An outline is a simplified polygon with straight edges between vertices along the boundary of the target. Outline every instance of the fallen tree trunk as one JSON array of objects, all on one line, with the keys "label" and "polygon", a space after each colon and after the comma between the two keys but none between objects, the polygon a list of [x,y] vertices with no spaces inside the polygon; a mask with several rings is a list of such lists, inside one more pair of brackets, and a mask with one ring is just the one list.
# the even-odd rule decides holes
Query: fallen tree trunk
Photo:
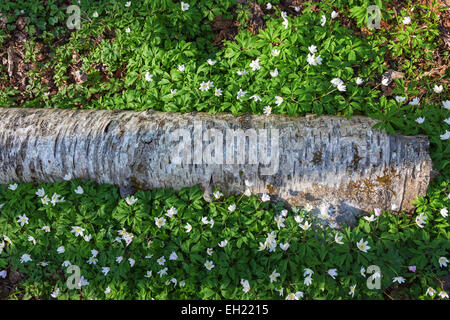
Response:
[{"label": "fallen tree trunk", "polygon": [[[88,179],[98,182],[142,189],[163,188],[179,189],[200,184],[207,192],[216,187],[226,194],[242,193],[247,187],[254,194],[266,193],[296,206],[310,203],[321,210],[338,209],[337,222],[349,221],[357,214],[377,208],[409,211],[413,208],[411,201],[425,194],[430,178],[431,160],[428,154],[428,139],[423,136],[390,135],[371,128],[377,121],[356,115],[349,120],[333,116],[290,117],[281,115],[236,117],[229,114],[214,115],[198,113],[181,114],[150,111],[130,111],[23,109],[0,109],[0,183],[19,182],[59,182],[65,177]],[[252,182],[246,187],[245,180]]]}]

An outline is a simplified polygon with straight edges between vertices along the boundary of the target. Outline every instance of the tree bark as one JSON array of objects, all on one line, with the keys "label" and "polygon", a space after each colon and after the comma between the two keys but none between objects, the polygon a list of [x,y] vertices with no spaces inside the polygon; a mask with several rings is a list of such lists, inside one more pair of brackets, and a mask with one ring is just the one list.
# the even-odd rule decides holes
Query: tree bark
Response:
[{"label": "tree bark", "polygon": [[[97,182],[141,189],[170,188],[178,189],[199,184],[208,193],[215,187],[225,194],[240,194],[246,189],[245,180],[251,181],[250,191],[254,194],[268,193],[272,199],[281,199],[296,207],[310,203],[321,211],[336,211],[335,222],[351,222],[356,215],[378,208],[395,211],[409,211],[413,209],[411,202],[425,193],[429,182],[432,165],[428,152],[429,142],[425,136],[390,135],[370,128],[377,122],[366,117],[357,116],[347,119],[334,116],[289,117],[280,115],[262,116],[257,115],[236,117],[229,114],[215,114],[191,113],[185,114],[144,111],[65,110],[0,108],[0,183],[21,182],[55,182],[67,177],[93,180]],[[232,133],[244,138],[240,144],[232,145]]]}]

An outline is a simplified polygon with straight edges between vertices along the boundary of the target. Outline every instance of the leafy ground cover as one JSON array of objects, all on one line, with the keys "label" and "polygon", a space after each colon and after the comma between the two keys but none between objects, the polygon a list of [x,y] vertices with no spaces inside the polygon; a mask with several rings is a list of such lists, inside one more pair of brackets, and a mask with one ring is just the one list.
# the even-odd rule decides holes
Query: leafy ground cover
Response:
[{"label": "leafy ground cover", "polygon": [[[326,223],[327,217],[309,215],[310,207],[288,209],[263,197],[264,202],[256,195],[224,198],[218,192],[214,201],[206,203],[199,188],[184,189],[177,193],[167,190],[139,191],[131,197],[121,200],[116,187],[72,180],[68,182],[34,186],[30,184],[12,184],[0,192],[1,212],[0,216],[2,253],[0,257],[0,270],[19,272],[22,278],[18,288],[9,298],[72,299],[294,299],[302,298],[317,299],[447,298],[448,253],[448,185],[444,183],[426,199],[420,198],[417,202],[417,216],[395,215],[377,210],[370,216],[361,219],[356,228],[331,229]],[[66,283],[72,281],[65,268],[75,265],[80,268],[80,288],[69,289]],[[369,277],[376,277],[381,276],[379,290],[369,289],[366,284]],[[380,266],[378,270],[367,272],[370,265]]]},{"label": "leafy ground cover", "polygon": [[[364,0],[288,1],[162,1],[75,1],[3,1],[0,5],[0,103],[2,107],[117,109],[218,112],[303,115],[309,113],[351,116],[359,113],[380,120],[379,129],[410,135],[425,134],[430,138],[430,150],[436,177],[430,186],[427,197],[418,199],[416,213],[412,216],[384,213],[372,222],[362,219],[357,229],[341,231],[343,246],[333,242],[337,231],[319,227],[321,221],[312,222],[303,207],[289,211],[279,230],[276,222],[282,210],[279,204],[262,202],[253,197],[231,198],[208,204],[202,203],[195,188],[175,195],[168,190],[137,193],[138,202],[131,206],[119,198],[114,187],[77,181],[43,186],[20,184],[15,191],[3,185],[0,195],[0,233],[12,239],[12,246],[5,238],[0,256],[0,269],[5,271],[1,296],[13,298],[47,298],[59,288],[59,298],[278,298],[294,297],[298,291],[308,298],[351,298],[350,287],[356,284],[354,298],[426,298],[429,286],[438,293],[446,290],[444,278],[449,269],[438,261],[448,253],[448,220],[447,215],[450,174],[450,99],[448,93],[450,22],[448,9],[442,1],[371,1]],[[89,285],[70,291],[64,285],[63,261],[79,265]],[[382,290],[368,290],[360,270],[375,263],[382,268]],[[81,11],[81,29],[68,30],[66,7],[71,4],[78,5]],[[368,29],[367,24],[371,17],[366,8],[375,3],[381,11],[380,29]],[[275,232],[278,247],[275,252],[258,251],[259,242],[264,243],[270,232]],[[65,198],[64,202],[44,205],[35,192],[42,187],[49,198],[56,193]],[[86,242],[71,232],[73,226],[81,226],[93,238]],[[114,241],[116,236],[123,237],[130,233],[134,235],[130,244]],[[362,239],[371,247],[365,254],[355,244]],[[154,217],[166,217],[166,226],[155,227]],[[164,266],[144,257],[154,254],[154,258],[166,257]],[[214,226],[201,224],[201,215],[215,220]],[[172,218],[164,216],[173,205],[178,213]],[[275,269],[281,275],[273,282],[268,278]],[[303,231],[304,220],[313,223],[311,230]],[[334,280],[327,272],[335,267],[338,274]],[[206,259],[216,265],[210,271],[205,268]],[[19,263],[24,254],[29,254],[32,261]],[[391,283],[394,277],[406,278],[404,283]],[[25,213],[29,224],[16,222]],[[165,266],[169,273],[161,278],[158,273]],[[169,260],[172,250],[179,256],[179,260]],[[191,224],[193,232],[185,233],[186,222]],[[314,271],[309,282],[305,267]],[[291,246],[285,251],[278,246],[287,242]],[[92,249],[99,252],[89,264]],[[253,264],[250,271],[241,267],[248,262]],[[55,250],[62,246],[67,249],[64,255]],[[101,271],[106,265],[111,269],[106,276]],[[229,243],[223,248],[217,245],[224,239]],[[244,294],[245,283],[246,279],[251,289]],[[74,193],[79,184],[85,193]],[[237,236],[251,229],[247,238]],[[234,203],[237,208],[232,212],[227,208]],[[205,252],[209,247],[215,252],[210,256]],[[107,297],[104,292],[108,286],[112,292]],[[124,257],[121,263],[114,262],[118,256]],[[152,271],[152,277],[145,277],[147,271]],[[50,232],[41,229],[50,226]]]}]

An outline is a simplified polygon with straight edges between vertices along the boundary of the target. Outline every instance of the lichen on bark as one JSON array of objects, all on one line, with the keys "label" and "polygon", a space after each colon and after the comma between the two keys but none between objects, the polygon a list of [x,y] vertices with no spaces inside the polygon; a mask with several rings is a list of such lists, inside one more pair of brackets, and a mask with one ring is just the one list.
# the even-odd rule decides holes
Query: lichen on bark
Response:
[{"label": "lichen on bark", "polygon": [[[411,202],[425,193],[429,182],[432,164],[428,152],[429,142],[425,136],[412,136],[392,135],[372,129],[376,121],[366,117],[356,116],[349,119],[333,116],[313,116],[301,117],[246,115],[239,118],[229,114],[180,113],[167,113],[151,111],[134,111],[23,109],[5,108],[0,111],[0,183],[19,182],[49,182],[60,181],[66,176],[121,186],[125,190],[163,188],[179,189],[200,184],[206,191],[217,187],[225,194],[243,193],[246,179],[254,183],[249,188],[253,194],[269,193],[274,199],[281,199],[296,207],[309,203],[319,208],[325,202],[345,209],[353,215],[378,208],[409,211],[413,209]],[[176,129],[182,130],[184,138],[191,138],[191,160],[178,164],[174,162],[177,143],[172,137]],[[247,136],[227,149],[227,132],[236,132],[241,129]],[[222,151],[210,146],[212,132],[221,133],[214,138],[221,140]],[[227,156],[238,160],[243,151],[246,163],[227,161]],[[269,174],[275,155],[278,163],[275,173]],[[256,131],[258,144],[254,143],[250,129]],[[259,162],[248,160],[256,154]],[[195,123],[201,123],[201,130],[195,129]],[[210,163],[221,158],[223,163]],[[260,143],[266,138],[267,144]]]}]

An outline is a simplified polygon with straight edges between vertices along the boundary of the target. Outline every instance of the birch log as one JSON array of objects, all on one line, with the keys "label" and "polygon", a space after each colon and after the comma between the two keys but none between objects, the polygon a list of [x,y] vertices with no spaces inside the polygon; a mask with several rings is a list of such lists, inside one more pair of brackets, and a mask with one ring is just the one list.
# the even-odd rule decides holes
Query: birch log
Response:
[{"label": "birch log", "polygon": [[[432,165],[428,152],[429,142],[425,136],[390,135],[370,128],[377,122],[366,117],[355,116],[350,119],[332,116],[289,117],[280,115],[262,116],[257,115],[236,117],[229,114],[215,114],[192,113],[186,114],[141,111],[69,110],[0,108],[0,183],[21,182],[49,182],[62,181],[64,177],[87,179],[127,187],[132,186],[139,189],[170,188],[177,190],[199,184],[207,192],[217,187],[224,195],[242,193],[247,188],[254,194],[268,193],[272,199],[281,199],[295,206],[310,204],[322,211],[336,209],[335,222],[351,221],[355,216],[379,208],[396,211],[412,211],[412,201],[425,193],[429,182]],[[246,179],[251,185],[246,188]]]}]

